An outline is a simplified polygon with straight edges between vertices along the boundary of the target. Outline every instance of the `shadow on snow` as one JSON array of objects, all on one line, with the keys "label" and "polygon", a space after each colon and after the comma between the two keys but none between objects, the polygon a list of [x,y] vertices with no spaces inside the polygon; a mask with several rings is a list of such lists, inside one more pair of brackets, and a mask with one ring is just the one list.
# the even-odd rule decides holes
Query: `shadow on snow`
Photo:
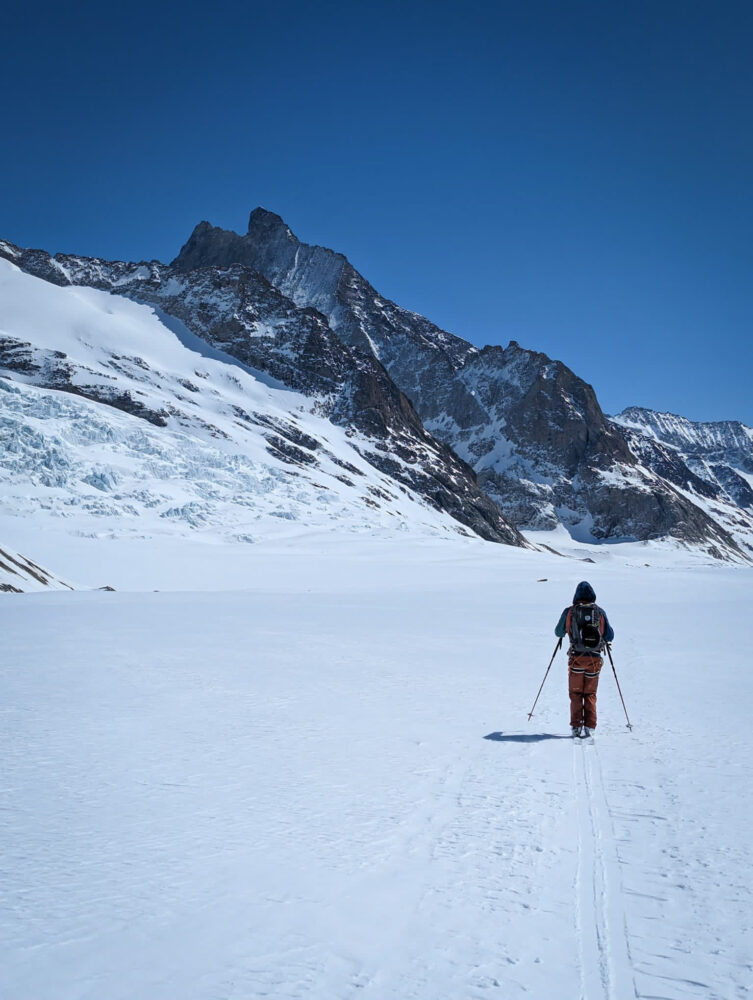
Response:
[{"label": "shadow on snow", "polygon": [[524,743],[533,743],[548,740],[573,739],[570,735],[544,733],[538,734],[504,733],[502,732],[492,732],[484,737],[483,739],[501,742]]}]

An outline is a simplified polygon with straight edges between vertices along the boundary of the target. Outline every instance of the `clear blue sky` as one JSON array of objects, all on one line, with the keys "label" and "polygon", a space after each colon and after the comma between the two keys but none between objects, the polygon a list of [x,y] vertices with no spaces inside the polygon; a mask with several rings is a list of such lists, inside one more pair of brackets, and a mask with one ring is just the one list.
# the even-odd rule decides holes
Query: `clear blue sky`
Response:
[{"label": "clear blue sky", "polygon": [[198,220],[245,232],[249,210],[259,204],[281,214],[300,238],[343,251],[380,292],[479,345],[514,340],[564,361],[593,384],[608,413],[634,403],[702,419],[738,418],[753,425],[753,3],[728,0],[473,3],[311,2],[134,3],[6,4],[0,25],[3,95],[0,105],[0,235],[25,246],[125,259],[172,259]]}]

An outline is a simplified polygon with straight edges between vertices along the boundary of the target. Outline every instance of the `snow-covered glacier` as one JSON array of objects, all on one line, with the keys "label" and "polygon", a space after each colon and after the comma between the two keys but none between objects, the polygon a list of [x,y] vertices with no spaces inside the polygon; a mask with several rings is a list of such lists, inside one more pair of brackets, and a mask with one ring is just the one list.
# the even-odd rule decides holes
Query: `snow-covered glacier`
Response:
[{"label": "snow-covered glacier", "polygon": [[91,538],[188,536],[249,542],[296,527],[351,533],[454,535],[468,530],[365,461],[359,449],[369,442],[317,413],[314,399],[280,387],[235,360],[164,324],[153,308],[92,288],[60,287],[24,273],[7,261],[0,260],[0,342],[6,367],[0,367],[0,434],[2,441],[0,541],[26,536],[24,528]]}]

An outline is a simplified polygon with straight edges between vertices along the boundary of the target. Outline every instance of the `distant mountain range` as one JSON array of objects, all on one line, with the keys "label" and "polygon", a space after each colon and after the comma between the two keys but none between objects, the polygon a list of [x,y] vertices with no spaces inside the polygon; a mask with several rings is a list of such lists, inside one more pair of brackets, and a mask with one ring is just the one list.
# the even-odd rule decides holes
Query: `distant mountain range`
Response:
[{"label": "distant mountain range", "polygon": [[[172,264],[114,262],[20,248],[0,242],[0,253],[23,271],[59,286],[89,286],[153,306],[168,327],[175,324],[279,386],[304,394],[316,412],[359,438],[358,453],[392,482],[486,539],[526,545],[519,531],[563,525],[578,540],[613,542],[670,537],[720,558],[738,560],[753,557],[753,431],[737,423],[703,424],[632,408],[611,419],[602,412],[593,389],[563,364],[513,343],[479,349],[379,295],[342,254],[300,242],[279,216],[257,207],[244,236],[200,222]],[[0,374],[68,390],[142,417],[154,425],[172,418],[131,393],[129,402],[116,386],[86,389],[63,357],[41,363],[10,335],[0,340]],[[302,450],[299,441],[276,434],[286,448]]]}]

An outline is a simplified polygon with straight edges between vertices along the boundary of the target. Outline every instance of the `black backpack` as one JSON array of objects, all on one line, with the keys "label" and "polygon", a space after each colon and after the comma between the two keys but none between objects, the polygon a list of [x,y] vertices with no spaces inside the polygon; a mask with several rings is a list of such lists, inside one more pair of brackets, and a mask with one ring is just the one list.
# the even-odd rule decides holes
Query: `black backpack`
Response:
[{"label": "black backpack", "polygon": [[601,611],[596,604],[579,604],[572,606],[570,616],[569,635],[571,643],[571,651],[577,654],[599,654],[604,644],[602,632],[603,628],[603,620]]}]

